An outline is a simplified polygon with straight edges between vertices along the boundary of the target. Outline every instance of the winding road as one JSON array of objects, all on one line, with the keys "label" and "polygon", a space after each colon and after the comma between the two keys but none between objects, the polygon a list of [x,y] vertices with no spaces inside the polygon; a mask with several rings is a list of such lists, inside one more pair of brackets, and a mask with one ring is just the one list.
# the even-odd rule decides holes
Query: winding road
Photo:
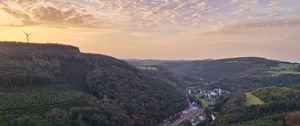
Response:
[{"label": "winding road", "polygon": [[158,126],[175,126],[186,120],[190,119],[197,114],[201,112],[203,112],[201,108],[196,107],[192,105],[190,101],[188,96],[189,92],[190,89],[194,87],[188,87],[186,90],[186,95],[187,101],[189,105],[189,107],[181,112],[181,113],[185,113],[186,114],[181,114],[181,117],[172,122],[168,121],[165,121]]}]

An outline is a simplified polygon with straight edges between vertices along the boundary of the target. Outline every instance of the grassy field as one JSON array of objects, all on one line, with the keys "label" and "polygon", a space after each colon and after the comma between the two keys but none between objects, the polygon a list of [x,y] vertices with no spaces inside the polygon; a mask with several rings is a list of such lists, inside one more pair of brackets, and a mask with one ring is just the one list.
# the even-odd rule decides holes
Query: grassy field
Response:
[{"label": "grassy field", "polygon": [[247,106],[256,105],[261,105],[265,103],[260,99],[254,95],[250,92],[247,92],[245,93],[246,97],[246,104]]},{"label": "grassy field", "polygon": [[291,64],[286,64],[283,63],[279,64],[279,65],[275,67],[271,67],[269,71],[266,73],[269,73],[273,75],[289,74],[299,74],[300,76],[300,72],[298,71],[297,70],[298,66]]},{"label": "grassy field", "polygon": [[202,104],[203,109],[204,108],[208,108],[208,106],[212,103],[209,102],[205,99],[200,99],[200,100]]},{"label": "grassy field", "polygon": [[159,68],[148,66],[137,66],[138,69],[148,71],[157,71],[158,69]]}]

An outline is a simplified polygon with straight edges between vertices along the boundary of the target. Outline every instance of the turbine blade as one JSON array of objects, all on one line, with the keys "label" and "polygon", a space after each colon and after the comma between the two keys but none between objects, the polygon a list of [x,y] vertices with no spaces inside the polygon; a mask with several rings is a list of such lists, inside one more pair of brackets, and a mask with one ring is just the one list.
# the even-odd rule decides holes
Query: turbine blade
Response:
[{"label": "turbine blade", "polygon": [[28,34],[24,31],[23,30],[24,34],[26,34],[28,37]]}]

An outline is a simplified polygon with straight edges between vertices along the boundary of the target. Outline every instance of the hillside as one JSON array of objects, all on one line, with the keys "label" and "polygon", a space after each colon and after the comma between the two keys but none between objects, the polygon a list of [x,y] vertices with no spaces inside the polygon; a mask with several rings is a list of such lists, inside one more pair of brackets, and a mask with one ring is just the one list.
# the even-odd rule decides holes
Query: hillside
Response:
[{"label": "hillside", "polygon": [[[166,69],[175,74],[188,85],[193,86],[207,86],[211,88],[217,87],[221,87],[229,90],[233,90],[243,88],[248,88],[261,87],[275,85],[284,85],[295,84],[300,81],[300,67],[298,64],[267,59],[263,58],[255,57],[242,57],[238,58],[234,58],[214,60],[182,61],[156,61],[156,64],[153,65],[162,67]],[[150,61],[142,61],[127,62],[142,65],[148,65],[142,63],[147,63]]]},{"label": "hillside", "polygon": [[164,62],[168,62],[167,61],[161,60],[145,60],[131,59],[126,59],[124,60],[130,64],[137,66],[142,65],[146,65],[147,66],[159,64]]},{"label": "hillside", "polygon": [[280,126],[285,125],[290,126],[295,125],[300,125],[300,116],[299,112],[300,108],[300,101],[299,103],[300,95],[300,87],[264,87],[266,88],[261,88],[250,91],[254,96],[260,99],[265,102],[262,104],[255,104],[249,105],[247,97],[244,92],[239,92],[230,96],[226,98],[228,100],[222,100],[222,105],[220,113],[218,119],[211,125],[216,125],[239,126]]},{"label": "hillside", "polygon": [[125,126],[142,126],[146,125],[153,126],[158,124],[164,119],[183,109],[186,105],[185,97],[174,88],[164,81],[153,77],[146,73],[124,62],[111,57],[102,55],[81,53],[79,48],[67,45],[51,44],[36,44],[9,42],[0,42],[0,105],[0,125],[6,126],[10,125],[27,126],[51,126],[56,125],[63,126],[97,126],[101,125],[112,126],[124,125]]},{"label": "hillside", "polygon": [[263,74],[263,71],[268,68],[268,66],[276,65],[277,61],[272,61],[262,58],[247,57],[243,58],[233,58],[229,59],[211,60],[189,61],[190,62],[174,63],[172,62],[160,64],[170,69],[174,72],[178,74],[183,76],[187,80],[192,82],[203,81],[209,82],[214,80],[219,79],[230,77],[252,76],[250,75],[257,76]]}]

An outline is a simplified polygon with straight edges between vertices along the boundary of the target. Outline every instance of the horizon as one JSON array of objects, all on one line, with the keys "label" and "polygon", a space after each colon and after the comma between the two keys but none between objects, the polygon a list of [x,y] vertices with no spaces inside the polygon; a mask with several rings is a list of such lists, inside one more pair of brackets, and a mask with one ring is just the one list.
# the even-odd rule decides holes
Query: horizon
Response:
[{"label": "horizon", "polygon": [[147,59],[170,60],[189,60],[220,59],[236,57],[261,57],[265,58],[300,63],[300,57],[299,43],[300,37],[300,9],[298,0],[251,0],[247,1],[241,0],[146,0],[139,1],[111,0],[104,1],[98,0],[56,0],[50,1],[44,0],[36,1],[30,0],[26,1],[18,0],[13,1],[7,0],[0,0],[0,38],[4,41],[25,41],[26,37],[23,32],[32,33],[30,37],[30,42],[62,42],[61,44],[73,45],[80,48],[82,52],[102,54],[111,56],[121,59]]},{"label": "horizon", "polygon": [[[157,61],[196,61],[213,60],[220,60],[227,59],[244,58],[263,58],[268,60],[272,60],[284,62],[296,63],[299,64],[300,62],[294,61],[290,61],[278,59],[274,59],[266,57],[252,56],[240,56],[236,57],[227,57],[215,58],[199,59],[154,59],[144,58],[146,59],[140,58],[142,59],[135,58],[131,59],[121,58],[113,57],[120,60],[131,61],[129,60],[135,61],[133,60],[142,61],[150,60]],[[59,43],[52,43],[48,42],[44,43],[34,42],[30,42],[14,41],[0,41],[0,43],[10,42],[14,43],[29,44],[49,44],[67,46],[71,46],[77,48],[79,48],[79,51],[82,53],[97,54],[110,56],[112,55],[106,54],[95,53],[89,52],[82,52],[80,48],[80,47],[72,45],[65,44]]]}]

